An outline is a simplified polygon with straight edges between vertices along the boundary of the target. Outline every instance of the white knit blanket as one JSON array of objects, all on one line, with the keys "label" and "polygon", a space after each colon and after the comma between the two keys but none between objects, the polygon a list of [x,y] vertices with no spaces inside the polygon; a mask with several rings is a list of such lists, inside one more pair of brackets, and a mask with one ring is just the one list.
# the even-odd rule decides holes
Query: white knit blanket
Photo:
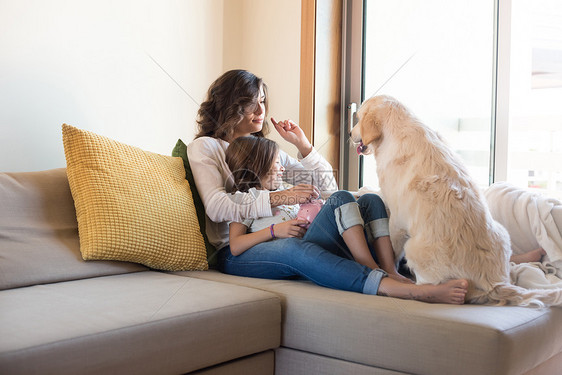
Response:
[{"label": "white knit blanket", "polygon": [[562,288],[562,279],[556,276],[557,271],[555,267],[546,262],[538,263],[540,262],[531,262],[529,263],[523,263],[519,264],[511,263],[510,274],[511,282],[516,285],[529,289],[558,289]]},{"label": "white knit blanket", "polygon": [[[544,288],[543,283],[556,284],[562,280],[562,228],[558,228],[552,214],[553,209],[562,203],[556,199],[544,197],[539,194],[523,189],[518,188],[504,182],[499,182],[492,185],[483,192],[485,196],[493,218],[505,227],[511,236],[513,254],[520,254],[541,247],[546,251],[546,255],[541,266],[532,263],[512,268],[512,278],[520,280],[517,285],[528,287]],[[537,285],[522,285],[537,277],[536,270],[543,270],[544,280],[537,281]],[[528,272],[530,279],[526,281],[525,272]],[[535,267],[533,271],[530,267]]]}]

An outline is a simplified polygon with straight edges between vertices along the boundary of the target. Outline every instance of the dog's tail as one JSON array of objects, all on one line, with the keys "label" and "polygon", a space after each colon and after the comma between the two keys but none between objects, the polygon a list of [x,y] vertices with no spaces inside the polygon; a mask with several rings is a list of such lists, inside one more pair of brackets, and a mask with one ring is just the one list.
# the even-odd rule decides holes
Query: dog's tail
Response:
[{"label": "dog's tail", "polygon": [[468,302],[482,304],[508,305],[543,307],[550,306],[562,306],[562,289],[526,289],[506,282],[502,282],[495,285],[491,291],[474,298]]}]

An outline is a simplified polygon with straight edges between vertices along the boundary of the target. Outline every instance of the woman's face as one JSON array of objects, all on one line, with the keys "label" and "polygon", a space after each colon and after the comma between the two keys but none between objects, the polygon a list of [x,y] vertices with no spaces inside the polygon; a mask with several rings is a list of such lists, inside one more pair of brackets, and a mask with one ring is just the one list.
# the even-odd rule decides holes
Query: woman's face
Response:
[{"label": "woman's face", "polygon": [[284,170],[285,170],[280,161],[279,154],[277,154],[275,160],[266,176],[260,181],[262,188],[272,191],[277,189],[281,186],[283,174]]},{"label": "woman's face", "polygon": [[256,105],[251,105],[247,108],[246,108],[244,116],[241,122],[236,125],[235,131],[233,137],[234,138],[242,136],[248,136],[254,133],[261,131],[262,129],[265,117],[265,96],[264,91],[262,86],[259,95]]}]

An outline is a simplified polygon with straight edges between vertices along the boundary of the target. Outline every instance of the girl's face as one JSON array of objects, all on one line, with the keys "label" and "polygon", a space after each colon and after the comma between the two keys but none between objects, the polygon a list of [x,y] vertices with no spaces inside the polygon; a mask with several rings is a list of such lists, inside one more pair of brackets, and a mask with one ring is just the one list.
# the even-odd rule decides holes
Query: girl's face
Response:
[{"label": "girl's face", "polygon": [[242,136],[248,136],[254,133],[258,132],[262,130],[263,124],[265,117],[265,96],[263,88],[261,86],[259,96],[256,105],[252,105],[246,108],[244,116],[241,122],[236,125],[235,131],[233,137],[234,138]]},{"label": "girl's face", "polygon": [[278,189],[281,185],[283,180],[282,179],[285,168],[281,165],[279,155],[277,155],[269,171],[265,177],[260,181],[262,188],[272,191]]}]

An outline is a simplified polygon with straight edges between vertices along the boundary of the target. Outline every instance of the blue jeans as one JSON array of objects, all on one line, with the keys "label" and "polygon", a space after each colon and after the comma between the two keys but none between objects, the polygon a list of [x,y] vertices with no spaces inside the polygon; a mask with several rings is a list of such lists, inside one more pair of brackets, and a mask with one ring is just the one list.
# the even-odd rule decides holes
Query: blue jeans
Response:
[{"label": "blue jeans", "polygon": [[353,258],[349,249],[343,240],[342,233],[346,230],[355,225],[362,225],[371,254],[377,262],[373,244],[375,239],[380,237],[389,235],[388,218],[385,206],[381,198],[375,194],[366,194],[362,196],[356,201],[352,194],[346,191],[338,191],[331,196],[325,203],[321,210],[309,227],[303,239],[317,244],[337,255],[351,259]]},{"label": "blue jeans", "polygon": [[[348,258],[345,248],[340,247],[339,234],[331,239],[325,239],[326,235],[322,223],[330,222],[330,231],[337,230],[331,234],[339,232],[338,225],[349,225],[351,220],[341,220],[332,222],[331,215],[339,215],[347,210],[337,208],[356,201],[349,192],[336,192],[327,202],[311,225],[304,238],[285,238],[264,242],[254,246],[238,256],[233,256],[228,245],[219,251],[218,267],[224,273],[241,276],[272,279],[306,279],[325,287],[368,294],[376,294],[381,280],[386,274],[382,269],[373,270]],[[372,204],[365,204],[366,209]],[[316,242],[319,238],[322,245]],[[373,207],[379,205],[372,203]],[[382,204],[382,210],[386,213]]]}]

